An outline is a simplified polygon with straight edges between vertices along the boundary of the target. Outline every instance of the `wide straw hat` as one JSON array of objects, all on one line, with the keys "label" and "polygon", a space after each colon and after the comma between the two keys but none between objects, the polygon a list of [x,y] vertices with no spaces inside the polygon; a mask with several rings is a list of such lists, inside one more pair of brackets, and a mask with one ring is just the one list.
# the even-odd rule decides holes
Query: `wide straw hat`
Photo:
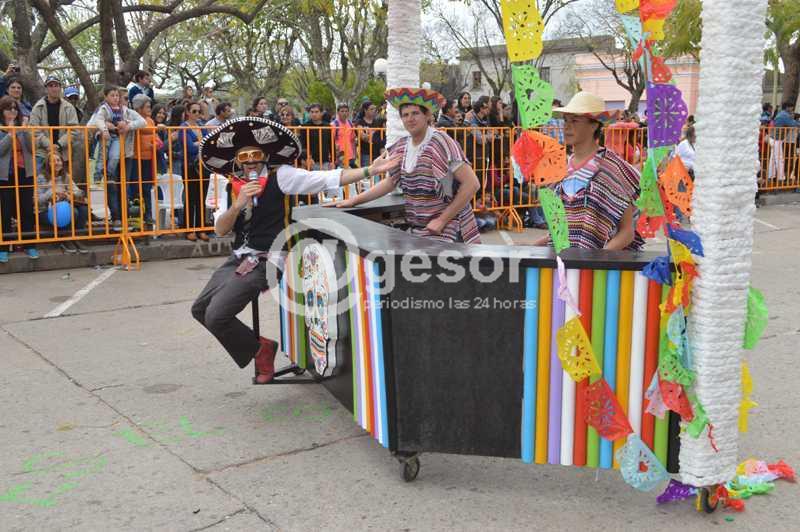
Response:
[{"label": "wide straw hat", "polygon": [[582,91],[575,94],[566,106],[554,108],[552,112],[557,112],[574,115],[585,116],[605,124],[612,122],[618,118],[619,114],[619,110],[606,110],[604,101],[600,98],[588,92]]}]

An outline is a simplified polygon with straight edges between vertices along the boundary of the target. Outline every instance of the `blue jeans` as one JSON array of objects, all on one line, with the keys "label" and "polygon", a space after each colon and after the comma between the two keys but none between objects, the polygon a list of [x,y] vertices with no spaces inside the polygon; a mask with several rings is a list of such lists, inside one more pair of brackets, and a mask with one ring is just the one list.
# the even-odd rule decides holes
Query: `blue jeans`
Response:
[{"label": "blue jeans", "polygon": [[94,178],[95,182],[103,183],[103,169],[105,163],[106,175],[106,200],[110,213],[111,220],[121,220],[120,189],[120,176],[119,172],[120,162],[120,146],[119,137],[114,136],[107,141],[104,148],[103,143],[99,141]]}]

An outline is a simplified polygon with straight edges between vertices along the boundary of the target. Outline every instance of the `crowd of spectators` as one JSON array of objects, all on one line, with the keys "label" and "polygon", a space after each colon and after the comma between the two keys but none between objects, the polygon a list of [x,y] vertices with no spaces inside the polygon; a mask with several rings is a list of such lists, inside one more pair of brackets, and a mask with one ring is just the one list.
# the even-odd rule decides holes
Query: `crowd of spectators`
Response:
[{"label": "crowd of spectators", "polygon": [[[274,108],[266,96],[256,96],[248,108],[238,113],[233,103],[217,97],[211,84],[204,87],[197,98],[191,85],[182,88],[177,98],[157,101],[150,72],[137,71],[129,88],[105,86],[101,104],[90,113],[81,106],[81,90],[75,85],[64,86],[55,74],[45,78],[46,95],[33,104],[24,99],[25,86],[12,65],[0,79],[0,108],[3,114],[0,126],[0,213],[3,233],[28,234],[34,231],[34,210],[42,217],[55,201],[70,201],[75,230],[84,230],[92,221],[110,232],[120,230],[124,209],[128,209],[128,223],[139,223],[142,230],[153,226],[158,211],[152,201],[164,198],[157,182],[164,176],[182,182],[184,199],[169,227],[189,229],[183,233],[188,240],[208,240],[202,229],[211,223],[211,210],[203,205],[209,189],[209,176],[199,167],[198,152],[203,136],[237,114],[276,120],[297,134],[304,149],[300,163],[310,169],[367,166],[385,150],[386,101],[362,100],[354,109],[344,102],[330,110],[317,103],[295,108],[286,97],[276,98]],[[497,97],[474,97],[467,91],[447,100],[432,121],[462,145],[486,192],[478,201],[478,207],[496,205],[533,193],[511,170],[510,153],[513,137],[507,131],[518,126],[516,107]],[[632,164],[640,165],[646,143],[646,120],[626,111],[606,143]],[[788,105],[776,113],[766,104],[760,121],[778,127],[799,127]],[[563,120],[554,116],[542,130],[563,143]],[[520,213],[526,225],[540,227],[545,223],[538,209],[526,209]],[[18,130],[16,143],[2,126],[24,125],[37,126],[33,137]],[[89,213],[86,207],[92,184],[104,191]],[[62,244],[66,253],[82,252],[86,249],[79,242]],[[34,245],[23,249],[33,259],[39,255]],[[8,261],[8,247],[0,248],[0,262]],[[127,189],[122,195],[123,170]],[[18,156],[12,156],[11,146],[15,144]],[[88,125],[89,129],[69,127]]]}]

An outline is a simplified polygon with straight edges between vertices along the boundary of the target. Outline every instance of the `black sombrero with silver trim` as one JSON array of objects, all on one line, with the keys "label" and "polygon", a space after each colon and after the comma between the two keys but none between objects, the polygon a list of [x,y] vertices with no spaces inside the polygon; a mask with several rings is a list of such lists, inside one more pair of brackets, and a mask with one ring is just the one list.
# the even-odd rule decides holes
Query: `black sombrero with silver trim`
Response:
[{"label": "black sombrero with silver trim", "polygon": [[293,164],[301,152],[301,146],[299,140],[289,129],[278,123],[259,117],[239,117],[227,121],[214,130],[201,141],[199,155],[206,169],[213,173],[228,174],[234,171],[234,163],[237,151],[245,147],[251,146],[260,148],[268,158],[267,165],[272,166],[279,166],[285,164]]}]

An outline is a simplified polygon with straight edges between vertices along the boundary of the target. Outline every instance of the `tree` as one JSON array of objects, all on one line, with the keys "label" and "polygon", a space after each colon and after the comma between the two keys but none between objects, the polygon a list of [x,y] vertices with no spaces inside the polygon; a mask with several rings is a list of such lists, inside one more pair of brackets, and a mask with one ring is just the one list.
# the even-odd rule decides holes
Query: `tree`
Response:
[{"label": "tree", "polygon": [[[474,64],[491,88],[493,94],[498,96],[512,84],[506,50],[498,45],[504,41],[501,4],[499,0],[460,0],[459,4],[466,5],[470,10],[470,21],[463,23],[453,9],[442,8],[435,14],[439,24],[438,35],[447,36],[455,42],[460,50],[457,56]],[[579,0],[537,0],[536,4],[546,28],[555,15],[562,9]],[[491,25],[487,20],[496,23]],[[454,85],[454,79],[449,85]]]},{"label": "tree", "polygon": [[680,0],[667,20],[665,26],[665,39],[662,43],[661,51],[664,57],[669,58],[691,55],[696,61],[700,61],[700,42],[702,34],[702,0]]},{"label": "tree", "polygon": [[640,62],[633,59],[634,48],[627,37],[621,23],[613,0],[593,0],[591,4],[584,7],[580,13],[576,12],[560,27],[559,33],[565,37],[579,38],[585,43],[599,63],[612,74],[616,83],[630,93],[629,111],[637,112],[642,95],[646,87],[646,78]]},{"label": "tree", "polygon": [[795,104],[798,99],[800,80],[800,0],[769,0],[766,25],[773,37],[776,49],[783,63],[784,71],[782,79],[783,101]]},{"label": "tree", "polygon": [[[185,21],[212,14],[219,14],[237,18],[248,24],[261,11],[267,0],[250,1],[240,0],[225,2],[218,0],[201,0],[158,2],[147,4],[136,2],[123,4],[123,0],[96,0],[97,14],[73,22],[67,11],[79,7],[74,0],[15,0],[6,3],[7,16],[12,22],[14,47],[11,56],[20,64],[22,81],[38,95],[43,92],[42,81],[36,68],[59,49],[85,88],[89,109],[97,104],[97,93],[92,74],[86,64],[97,56],[83,58],[76,48],[74,39],[99,26],[101,70],[100,76],[101,82],[125,85],[130,81],[153,42],[168,29]],[[131,42],[128,16],[132,13],[149,13],[148,25],[142,28],[135,42]]]},{"label": "tree", "polygon": [[380,0],[298,0],[292,17],[298,31],[298,42],[304,52],[308,67],[316,78],[329,86],[337,101],[351,104],[356,95],[363,91],[372,74],[372,66],[375,60],[387,55],[387,7],[385,2]]}]

